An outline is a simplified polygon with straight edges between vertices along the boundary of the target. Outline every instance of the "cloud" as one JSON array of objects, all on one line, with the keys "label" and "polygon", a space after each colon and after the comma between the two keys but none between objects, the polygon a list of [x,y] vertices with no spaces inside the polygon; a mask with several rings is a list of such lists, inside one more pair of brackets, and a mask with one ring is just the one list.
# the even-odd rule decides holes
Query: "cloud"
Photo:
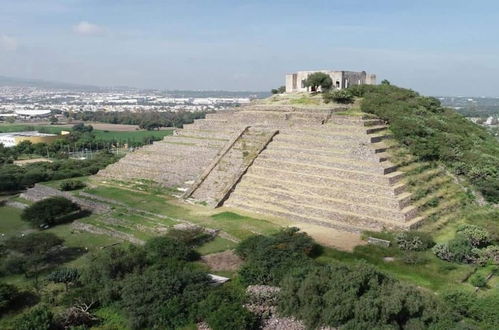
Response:
[{"label": "cloud", "polygon": [[17,50],[18,46],[18,41],[14,38],[4,34],[0,34],[0,50],[10,51],[14,51]]},{"label": "cloud", "polygon": [[102,27],[98,25],[90,23],[86,21],[82,21],[76,25],[73,26],[73,31],[78,34],[83,35],[100,35],[104,33],[105,31],[106,30]]}]

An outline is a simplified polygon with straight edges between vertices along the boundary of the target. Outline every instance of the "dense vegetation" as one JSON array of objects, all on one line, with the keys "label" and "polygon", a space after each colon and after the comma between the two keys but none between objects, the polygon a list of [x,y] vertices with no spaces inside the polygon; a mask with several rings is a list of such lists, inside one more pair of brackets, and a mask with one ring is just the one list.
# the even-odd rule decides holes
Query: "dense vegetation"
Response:
[{"label": "dense vegetation", "polygon": [[[38,233],[25,238],[13,238],[7,242],[6,247],[9,253],[20,253],[39,256],[38,260],[42,260],[47,281],[64,285],[64,291],[54,291],[51,295],[45,291],[40,291],[42,303],[11,320],[12,328],[21,329],[50,329],[79,327],[84,328],[99,324],[100,320],[94,313],[98,309],[109,308],[118,310],[127,322],[118,328],[127,327],[133,329],[155,328],[174,329],[193,324],[200,320],[205,320],[212,329],[253,329],[257,323],[256,317],[243,307],[244,295],[240,287],[232,285],[217,287],[213,286],[209,277],[202,267],[192,262],[199,257],[188,244],[204,240],[197,233],[178,236],[178,232],[150,240],[143,247],[126,245],[108,247],[89,257],[86,265],[79,270],[72,268],[60,267],[49,272],[48,262],[54,259],[53,246],[60,245],[64,242],[48,234]],[[0,287],[0,304],[14,300],[18,292],[15,287],[4,285]],[[30,250],[26,245],[26,239],[33,239],[37,242],[46,242]],[[38,267],[38,275],[42,274],[42,267]],[[4,310],[10,310],[8,305]]]},{"label": "dense vegetation", "polygon": [[207,113],[202,111],[198,112],[182,111],[166,111],[162,112],[156,111],[139,111],[141,112],[123,111],[119,112],[115,111],[85,111],[72,114],[73,118],[78,120],[100,122],[115,124],[120,124],[139,125],[139,127],[150,130],[162,127],[177,127],[181,128],[185,124],[191,123],[196,119],[203,119]]},{"label": "dense vegetation", "polygon": [[70,217],[80,210],[80,206],[63,197],[49,197],[33,204],[24,209],[21,216],[23,220],[30,222],[34,227],[51,226],[66,222],[73,217]]},{"label": "dense vegetation", "polygon": [[479,190],[488,202],[499,203],[499,142],[483,128],[471,122],[451,109],[442,107],[437,99],[430,97],[424,97],[413,91],[386,84],[377,86],[364,85],[348,88],[352,95],[363,97],[360,110],[371,113],[388,122],[395,138],[421,160],[426,161],[437,161],[442,163],[455,174],[466,179]]},{"label": "dense vegetation", "polygon": [[0,191],[14,191],[23,189],[39,182],[84,176],[96,174],[99,170],[116,161],[118,157],[105,151],[100,151],[94,155],[93,159],[80,160],[70,159],[59,160],[52,162],[38,162],[19,166],[11,164],[0,165]]}]

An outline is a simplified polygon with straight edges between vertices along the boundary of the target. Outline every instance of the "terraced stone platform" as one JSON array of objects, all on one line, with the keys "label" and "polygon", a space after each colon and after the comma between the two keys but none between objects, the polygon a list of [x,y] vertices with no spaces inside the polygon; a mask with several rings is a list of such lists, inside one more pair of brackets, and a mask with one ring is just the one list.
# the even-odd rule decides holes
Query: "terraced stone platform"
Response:
[{"label": "terraced stone platform", "polygon": [[336,114],[342,108],[300,108],[287,106],[250,105],[234,111],[221,111],[188,125],[174,135],[131,154],[100,172],[100,176],[129,180],[144,178],[156,181],[166,186],[175,186],[184,192],[183,196],[214,207],[222,205],[250,212],[352,231],[413,228],[421,222],[417,208],[410,205],[411,196],[402,182],[403,175],[390,161],[383,140],[391,138],[386,126],[378,119],[349,116]]}]

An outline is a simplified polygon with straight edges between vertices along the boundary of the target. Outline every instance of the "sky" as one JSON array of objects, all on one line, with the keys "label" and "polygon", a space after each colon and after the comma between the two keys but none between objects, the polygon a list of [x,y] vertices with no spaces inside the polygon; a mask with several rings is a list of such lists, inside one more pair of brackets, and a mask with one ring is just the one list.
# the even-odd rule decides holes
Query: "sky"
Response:
[{"label": "sky", "polygon": [[263,0],[174,0],[0,0],[0,75],[14,77],[105,86],[124,86],[161,89],[244,90],[262,91],[283,85],[285,74],[296,71],[322,69],[364,71],[377,74],[378,81],[385,79],[396,85],[413,89],[426,95],[467,96],[499,96],[499,1],[485,0],[362,0],[325,1]]}]

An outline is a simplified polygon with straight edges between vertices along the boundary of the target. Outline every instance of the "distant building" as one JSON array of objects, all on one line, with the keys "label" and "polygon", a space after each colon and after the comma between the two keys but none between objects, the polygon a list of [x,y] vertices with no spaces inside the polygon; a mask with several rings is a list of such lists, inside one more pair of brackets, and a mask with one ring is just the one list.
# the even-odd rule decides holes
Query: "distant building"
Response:
[{"label": "distant building", "polygon": [[18,144],[23,141],[29,141],[33,143],[49,143],[61,138],[64,134],[59,135],[53,134],[40,133],[36,131],[26,131],[24,132],[20,132],[0,133],[0,142],[6,147],[12,147]]},{"label": "distant building", "polygon": [[340,89],[346,88],[353,85],[370,84],[376,84],[376,74],[369,74],[364,71],[361,72],[345,71],[316,70],[318,71],[300,71],[286,75],[286,93],[301,92],[305,92],[310,91],[308,87],[305,86],[305,81],[310,74],[317,72],[321,72],[329,75],[333,83],[333,88]]}]

